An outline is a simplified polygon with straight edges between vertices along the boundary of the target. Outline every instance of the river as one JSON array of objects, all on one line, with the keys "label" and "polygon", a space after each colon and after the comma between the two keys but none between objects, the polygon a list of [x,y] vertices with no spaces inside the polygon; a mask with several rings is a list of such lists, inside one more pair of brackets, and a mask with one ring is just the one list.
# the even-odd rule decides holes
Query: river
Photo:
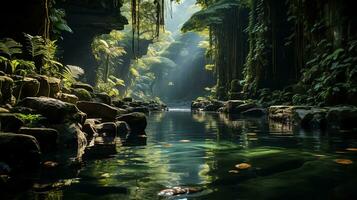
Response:
[{"label": "river", "polygon": [[[52,191],[27,193],[27,197],[39,199],[138,199],[269,199],[356,199],[355,188],[357,181],[356,137],[346,133],[322,133],[315,131],[291,130],[291,127],[286,127],[276,124],[268,123],[266,119],[241,119],[214,113],[192,113],[186,109],[171,109],[170,112],[151,113],[148,117],[148,125],[147,129],[148,140],[146,146],[128,147],[117,146],[118,153],[109,158],[87,161],[75,178],[62,180],[67,186]],[[158,193],[162,190],[176,186],[201,188],[202,192],[172,197],[159,197]],[[239,169],[234,166],[240,163],[246,163],[250,166],[246,169]]]}]

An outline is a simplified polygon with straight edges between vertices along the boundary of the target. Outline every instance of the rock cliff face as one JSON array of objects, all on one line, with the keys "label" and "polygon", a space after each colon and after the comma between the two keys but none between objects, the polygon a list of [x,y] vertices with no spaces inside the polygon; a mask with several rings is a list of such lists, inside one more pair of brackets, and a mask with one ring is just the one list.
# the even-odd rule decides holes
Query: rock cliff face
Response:
[{"label": "rock cliff face", "polygon": [[[127,23],[127,19],[121,15],[122,0],[68,0],[62,1],[56,0],[55,8],[63,8],[66,12],[66,20],[74,33],[63,33],[63,40],[58,40],[59,45],[63,51],[63,63],[68,64],[75,65],[83,67],[86,71],[88,75],[87,80],[94,81],[94,76],[95,67],[97,63],[92,55],[91,46],[93,38],[97,35],[108,33],[113,29],[122,30]],[[0,18],[5,20],[0,20],[0,38],[8,37],[13,38],[20,42],[24,42],[23,33],[28,33],[32,35],[43,35],[44,31],[46,15],[46,0],[29,0],[27,1],[13,0],[2,6],[4,11],[0,12]]]},{"label": "rock cliff face", "polygon": [[26,1],[16,0],[12,0],[2,4],[1,6],[0,19],[0,25],[1,29],[0,34],[0,38],[7,37],[18,39],[22,38],[23,32],[28,33],[32,35],[42,35],[44,31],[44,26],[46,13],[45,4],[45,0],[30,0]]},{"label": "rock cliff face", "polygon": [[97,0],[93,1],[75,0],[68,0],[58,5],[66,11],[66,19],[69,25],[72,29],[74,33],[65,33],[61,45],[64,51],[63,58],[64,63],[67,64],[76,65],[84,68],[87,73],[87,78],[89,82],[94,81],[95,74],[93,73],[97,64],[92,54],[91,45],[93,38],[97,35],[108,33],[113,29],[122,30],[127,23],[127,19],[121,15],[120,10],[122,4],[122,0]]}]

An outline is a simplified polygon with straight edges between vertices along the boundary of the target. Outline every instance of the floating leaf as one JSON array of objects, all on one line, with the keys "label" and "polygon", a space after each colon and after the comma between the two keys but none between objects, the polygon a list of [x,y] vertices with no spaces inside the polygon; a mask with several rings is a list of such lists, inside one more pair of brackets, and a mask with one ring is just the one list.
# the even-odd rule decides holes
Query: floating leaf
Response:
[{"label": "floating leaf", "polygon": [[344,165],[348,165],[353,164],[353,161],[348,159],[338,159],[334,160],[336,163]]},{"label": "floating leaf", "polygon": [[47,168],[53,168],[58,166],[58,163],[53,161],[47,161],[43,163],[43,166]]},{"label": "floating leaf", "polygon": [[236,165],[235,166],[235,167],[241,170],[247,169],[252,167],[251,166],[251,165],[247,163],[241,163]]},{"label": "floating leaf", "polygon": [[238,174],[240,172],[237,170],[229,170],[229,174],[230,173]]},{"label": "floating leaf", "polygon": [[189,140],[181,140],[178,142],[185,143],[192,142]]},{"label": "floating leaf", "polygon": [[170,143],[166,144],[161,145],[166,148],[172,147],[172,144],[168,144]]},{"label": "floating leaf", "polygon": [[345,150],[350,151],[357,151],[357,148],[348,148]]}]

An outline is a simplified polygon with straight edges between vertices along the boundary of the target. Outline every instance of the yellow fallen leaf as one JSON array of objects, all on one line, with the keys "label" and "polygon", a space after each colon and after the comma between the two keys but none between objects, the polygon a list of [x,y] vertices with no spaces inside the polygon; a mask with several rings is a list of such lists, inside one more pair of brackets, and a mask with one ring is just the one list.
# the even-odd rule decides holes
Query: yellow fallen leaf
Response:
[{"label": "yellow fallen leaf", "polygon": [[235,165],[235,167],[241,170],[247,169],[251,167],[251,165],[247,163],[242,163]]},{"label": "yellow fallen leaf", "polygon": [[179,142],[185,143],[192,142],[190,140],[180,140]]},{"label": "yellow fallen leaf", "polygon": [[229,170],[229,173],[233,173],[238,174],[240,172],[237,170]]},{"label": "yellow fallen leaf", "polygon": [[348,148],[345,150],[350,151],[357,151],[357,148]]},{"label": "yellow fallen leaf", "polygon": [[58,165],[58,163],[53,161],[45,161],[43,164],[44,167],[49,168],[57,167]]},{"label": "yellow fallen leaf", "polygon": [[334,161],[339,164],[348,165],[353,164],[353,161],[348,159],[338,159],[334,160]]},{"label": "yellow fallen leaf", "polygon": [[162,146],[166,148],[172,147],[172,144],[163,144]]},{"label": "yellow fallen leaf", "polygon": [[104,178],[109,178],[110,176],[110,174],[109,173],[105,173],[100,176]]}]

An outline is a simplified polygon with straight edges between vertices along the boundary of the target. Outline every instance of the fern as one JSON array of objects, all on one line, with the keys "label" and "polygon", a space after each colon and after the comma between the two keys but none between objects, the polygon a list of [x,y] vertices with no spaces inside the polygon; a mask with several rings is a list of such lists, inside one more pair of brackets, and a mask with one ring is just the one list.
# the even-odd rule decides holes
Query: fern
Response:
[{"label": "fern", "polygon": [[42,62],[42,66],[39,67],[40,71],[39,73],[44,73],[50,75],[57,75],[63,66],[61,63],[56,60],[56,54],[57,48],[56,41],[52,41],[48,39],[44,39],[43,37],[39,36],[33,36],[29,34],[24,34],[27,41],[26,48],[29,55],[31,55],[33,59],[37,57],[37,58],[41,58]]},{"label": "fern", "polygon": [[1,40],[0,41],[0,54],[4,54],[5,55],[10,59],[15,55],[17,54],[21,54],[22,52],[22,45],[14,40],[10,38],[6,38]]}]

